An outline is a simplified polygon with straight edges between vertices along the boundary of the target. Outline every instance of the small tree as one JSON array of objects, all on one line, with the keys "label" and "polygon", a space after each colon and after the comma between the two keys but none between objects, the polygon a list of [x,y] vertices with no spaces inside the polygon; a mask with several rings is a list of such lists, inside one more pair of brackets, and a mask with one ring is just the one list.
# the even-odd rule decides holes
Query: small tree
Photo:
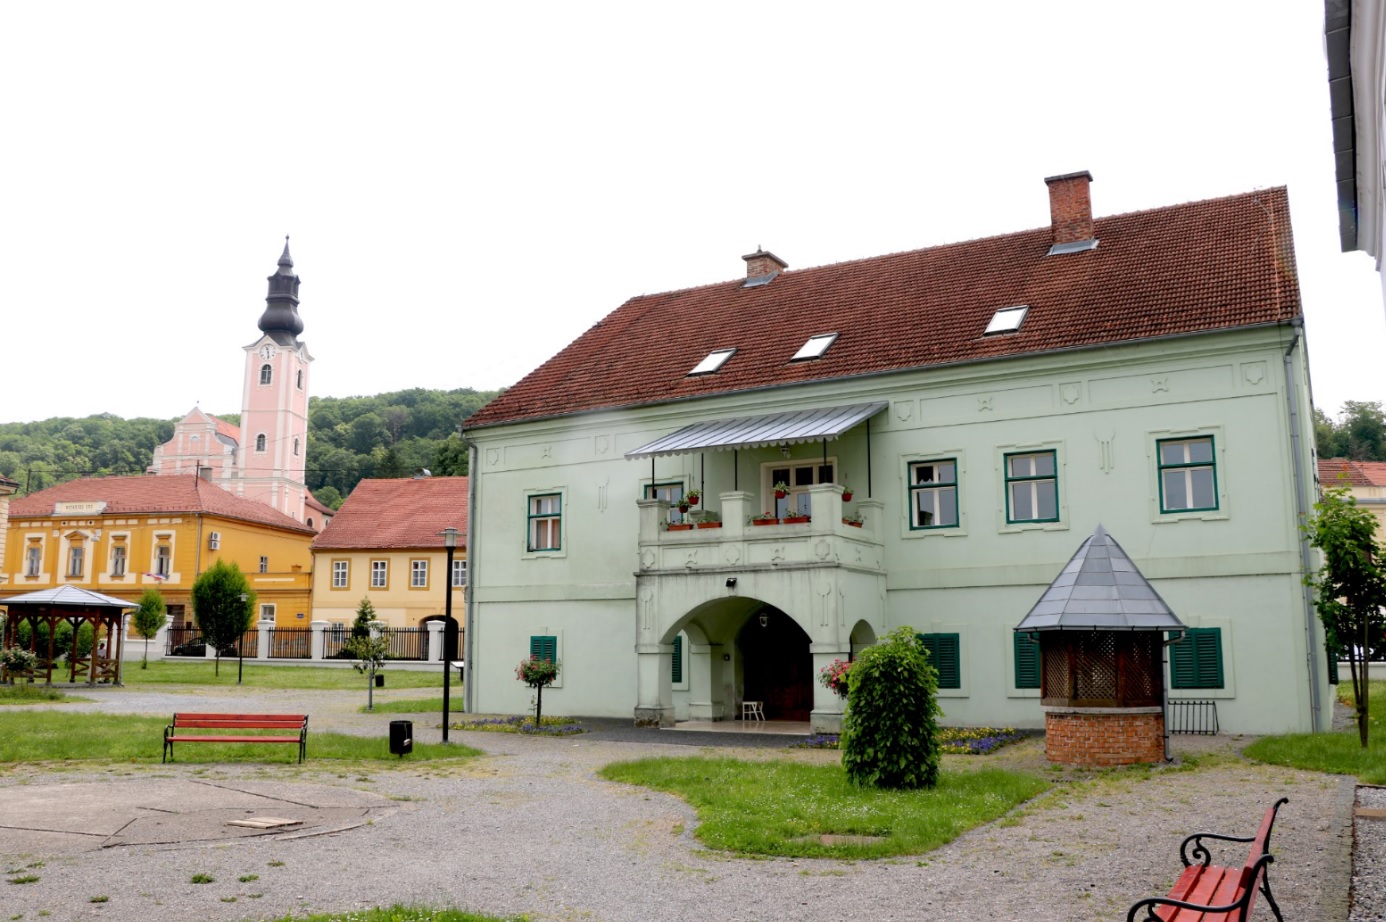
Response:
[{"label": "small tree", "polygon": [[249,627],[256,595],[236,563],[218,560],[194,582],[191,595],[196,621],[205,642],[213,645],[216,652],[215,674],[219,675],[219,661],[222,650],[237,642]]},{"label": "small tree", "polygon": [[1315,517],[1304,527],[1310,542],[1324,553],[1324,563],[1319,571],[1306,577],[1306,582],[1317,590],[1315,605],[1323,624],[1329,650],[1348,657],[1361,747],[1368,747],[1368,692],[1367,659],[1371,650],[1381,645],[1383,632],[1383,608],[1386,604],[1386,570],[1380,562],[1381,550],[1375,539],[1376,519],[1369,511],[1361,509],[1345,487],[1327,490],[1315,507]]},{"label": "small tree", "polygon": [[537,656],[533,656],[520,662],[515,671],[517,679],[537,690],[534,728],[538,730],[541,726],[542,714],[542,689],[557,680],[561,666],[560,661],[541,658]]},{"label": "small tree", "polygon": [[141,668],[146,670],[149,641],[155,637],[166,621],[166,605],[162,594],[155,588],[150,587],[145,589],[141,595],[139,605],[132,618],[133,627],[137,634],[145,640],[145,650]]},{"label": "small tree", "polygon": [[848,672],[849,696],[840,743],[844,768],[853,784],[897,789],[932,788],[937,784],[940,758],[937,717],[941,712],[935,700],[938,677],[921,638],[910,627],[897,628],[879,642],[863,650]]},{"label": "small tree", "polygon": [[375,610],[368,598],[363,598],[357,611],[351,637],[343,644],[342,650],[355,661],[352,666],[357,672],[368,676],[368,711],[373,711],[373,691],[375,683],[375,673],[382,668],[388,654],[388,627],[375,619]]}]

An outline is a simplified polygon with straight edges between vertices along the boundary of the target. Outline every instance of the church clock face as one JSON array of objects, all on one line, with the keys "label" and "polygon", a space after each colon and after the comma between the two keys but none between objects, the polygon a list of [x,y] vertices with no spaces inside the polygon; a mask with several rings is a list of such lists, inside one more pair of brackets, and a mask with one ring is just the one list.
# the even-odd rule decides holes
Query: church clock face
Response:
[{"label": "church clock face", "polygon": [[259,354],[263,359],[268,360],[274,357],[276,353],[275,348],[269,344],[264,344],[259,350]]}]

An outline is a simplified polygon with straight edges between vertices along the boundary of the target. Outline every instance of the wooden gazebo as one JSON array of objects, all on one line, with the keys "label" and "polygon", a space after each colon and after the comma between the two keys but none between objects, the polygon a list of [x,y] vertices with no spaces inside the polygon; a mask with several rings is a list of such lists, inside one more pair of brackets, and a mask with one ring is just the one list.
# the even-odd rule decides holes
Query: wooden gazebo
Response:
[{"label": "wooden gazebo", "polygon": [[[76,684],[80,679],[91,686],[99,681],[121,685],[121,653],[124,613],[137,607],[135,603],[73,586],[63,586],[12,597],[2,602],[6,610],[2,643],[4,647],[23,646],[38,656],[38,664],[33,670],[5,676],[10,682],[25,678],[32,681],[41,677],[46,684],[52,684],[56,666],[60,680]],[[78,633],[88,623],[94,628],[91,647],[84,657],[78,655]],[[71,642],[60,649],[56,643],[58,627],[63,624],[71,626]],[[28,643],[20,644],[21,625],[28,624]]]},{"label": "wooden gazebo", "polygon": [[1045,712],[1046,754],[1051,761],[1083,765],[1116,765],[1163,761],[1168,755],[1164,700],[1164,633],[1183,633],[1187,630],[1110,534],[1099,525],[1014,631],[1038,636],[1041,660],[1041,703]]}]

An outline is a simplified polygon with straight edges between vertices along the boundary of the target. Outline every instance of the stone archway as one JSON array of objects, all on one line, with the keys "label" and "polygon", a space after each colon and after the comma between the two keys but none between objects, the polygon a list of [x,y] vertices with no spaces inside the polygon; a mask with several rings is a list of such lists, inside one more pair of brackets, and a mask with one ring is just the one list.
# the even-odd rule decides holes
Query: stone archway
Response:
[{"label": "stone archway", "polygon": [[737,643],[743,666],[743,699],[763,701],[767,719],[774,720],[808,722],[814,706],[813,658],[810,649],[810,639],[796,621],[778,609],[767,605],[747,619],[737,634]]}]

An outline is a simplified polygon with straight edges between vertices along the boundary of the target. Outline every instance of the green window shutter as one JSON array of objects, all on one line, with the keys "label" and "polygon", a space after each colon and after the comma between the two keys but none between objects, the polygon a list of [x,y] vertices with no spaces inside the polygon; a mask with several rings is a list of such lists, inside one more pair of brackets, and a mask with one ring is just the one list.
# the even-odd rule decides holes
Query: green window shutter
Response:
[{"label": "green window shutter", "polygon": [[960,635],[955,633],[918,634],[930,656],[930,662],[938,672],[938,685],[940,689],[961,689],[960,644]]},{"label": "green window shutter", "polygon": [[1037,689],[1041,687],[1040,661],[1040,646],[1037,638],[1034,634],[1014,633],[1015,687],[1019,689]]},{"label": "green window shutter", "polygon": [[553,635],[533,635],[530,639],[530,657],[552,662],[557,660],[557,638]]},{"label": "green window shutter", "polygon": [[1175,689],[1220,689],[1224,687],[1224,677],[1221,650],[1221,628],[1191,628],[1186,632],[1185,639],[1169,647],[1170,655],[1171,687]]},{"label": "green window shutter", "polygon": [[679,684],[683,682],[683,639],[682,635],[676,635],[673,644],[672,677],[672,683]]}]

